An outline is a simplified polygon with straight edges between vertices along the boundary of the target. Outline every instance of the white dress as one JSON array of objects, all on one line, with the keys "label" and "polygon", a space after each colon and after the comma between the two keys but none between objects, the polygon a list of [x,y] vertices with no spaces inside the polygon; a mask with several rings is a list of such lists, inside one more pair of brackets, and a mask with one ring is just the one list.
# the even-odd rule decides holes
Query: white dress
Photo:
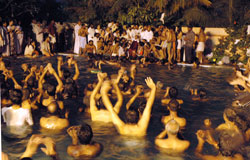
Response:
[{"label": "white dress", "polygon": [[79,54],[80,48],[80,38],[78,34],[79,30],[81,27],[81,25],[77,24],[74,28],[75,37],[74,52],[74,53]]},{"label": "white dress", "polygon": [[17,54],[21,54],[22,50],[23,40],[24,37],[23,32],[21,26],[17,25],[19,26],[16,26],[16,30],[20,31],[19,32],[18,34],[17,32],[17,44],[18,42],[17,49]]}]

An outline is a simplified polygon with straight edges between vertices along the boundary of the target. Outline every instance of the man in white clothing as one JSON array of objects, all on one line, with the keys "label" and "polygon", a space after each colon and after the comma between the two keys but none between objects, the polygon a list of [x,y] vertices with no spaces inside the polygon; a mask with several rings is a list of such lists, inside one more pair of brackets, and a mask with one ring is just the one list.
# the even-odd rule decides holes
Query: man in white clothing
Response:
[{"label": "man in white clothing", "polygon": [[81,25],[81,21],[78,21],[77,25],[75,25],[74,30],[75,40],[74,49],[74,53],[79,54],[80,50],[80,39],[79,34],[78,34],[80,29],[82,26]]},{"label": "man in white clothing", "polygon": [[95,32],[95,29],[92,24],[91,24],[89,28],[88,29],[88,42],[91,40],[93,40]]}]

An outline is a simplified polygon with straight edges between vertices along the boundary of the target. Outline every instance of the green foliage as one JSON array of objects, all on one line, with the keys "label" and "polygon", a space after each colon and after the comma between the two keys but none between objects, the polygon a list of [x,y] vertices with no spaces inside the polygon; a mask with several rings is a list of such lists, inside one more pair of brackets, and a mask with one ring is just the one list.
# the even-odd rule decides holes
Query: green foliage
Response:
[{"label": "green foliage", "polygon": [[245,63],[248,57],[246,56],[247,48],[249,47],[250,41],[250,35],[247,35],[246,29],[247,31],[247,26],[235,25],[236,26],[226,28],[226,32],[229,35],[219,40],[219,44],[215,46],[215,48],[213,52],[214,56],[213,59],[216,59],[216,62],[218,62],[225,56],[229,56],[231,61],[236,62],[241,62]]}]

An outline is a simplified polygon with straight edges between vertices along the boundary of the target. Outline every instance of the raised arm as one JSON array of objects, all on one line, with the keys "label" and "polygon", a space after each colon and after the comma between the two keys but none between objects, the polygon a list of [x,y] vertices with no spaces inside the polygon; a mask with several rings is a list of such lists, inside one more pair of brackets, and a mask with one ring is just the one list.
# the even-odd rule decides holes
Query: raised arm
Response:
[{"label": "raised arm", "polygon": [[136,88],[136,92],[132,98],[130,99],[126,105],[126,109],[129,110],[130,107],[138,96],[140,95],[143,89],[143,86],[141,85],[137,85]]},{"label": "raised arm", "polygon": [[98,82],[96,86],[92,92],[90,98],[90,111],[92,115],[92,112],[99,110],[98,109],[96,105],[96,101],[95,99],[96,95],[99,91],[103,82],[104,78],[108,76],[107,75],[106,73],[98,73],[97,76],[98,78]]},{"label": "raised arm", "polygon": [[48,64],[48,69],[49,73],[53,75],[56,79],[58,83],[57,87],[56,88],[56,93],[61,92],[63,87],[63,85],[62,81],[59,77],[56,72],[53,68],[51,63]]},{"label": "raised arm", "polygon": [[130,69],[130,76],[133,80],[131,83],[132,86],[134,86],[134,83],[136,71],[136,66],[137,65],[133,64]]},{"label": "raised arm", "polygon": [[205,137],[205,135],[204,131],[200,130],[199,129],[196,133],[198,141],[198,144],[195,150],[195,151],[196,156],[202,157],[201,151],[202,153],[203,146],[205,142],[203,138]]},{"label": "raised arm", "polygon": [[22,86],[18,84],[18,83],[14,77],[13,72],[12,70],[9,70],[8,74],[8,78],[12,79],[12,80],[14,84],[14,88],[17,89],[22,89]]},{"label": "raised arm", "polygon": [[150,96],[149,97],[147,101],[147,103],[141,118],[138,123],[138,124],[140,127],[144,127],[147,128],[150,120],[150,116],[153,104],[155,99],[156,89],[155,83],[153,81],[150,77],[147,77],[145,80],[145,81],[147,85],[151,90]]},{"label": "raised arm", "polygon": [[110,113],[111,115],[112,120],[115,126],[118,127],[119,131],[121,129],[119,128],[125,124],[120,118],[116,112],[114,111],[112,103],[111,103],[109,98],[108,96],[108,92],[111,88],[111,86],[110,81],[105,81],[102,86],[101,91],[102,100],[105,106]]},{"label": "raised arm", "polygon": [[114,111],[118,114],[119,114],[121,106],[122,106],[123,102],[123,96],[118,85],[119,82],[121,77],[122,77],[123,74],[125,70],[123,69],[125,68],[121,68],[118,72],[118,74],[117,78],[113,81],[113,85],[116,91],[117,97],[117,101],[114,107]]},{"label": "raised arm", "polygon": [[63,74],[61,70],[61,66],[63,62],[63,58],[60,56],[56,58],[58,59],[57,68],[58,74],[61,79],[63,78]]},{"label": "raised arm", "polygon": [[72,60],[72,64],[74,64],[75,68],[75,74],[73,78],[73,79],[75,82],[78,78],[80,74],[77,62],[75,61],[77,60]]},{"label": "raised arm", "polygon": [[46,74],[48,70],[48,67],[46,66],[43,71],[42,75],[40,76],[38,84],[38,88],[40,93],[43,92],[43,81]]}]

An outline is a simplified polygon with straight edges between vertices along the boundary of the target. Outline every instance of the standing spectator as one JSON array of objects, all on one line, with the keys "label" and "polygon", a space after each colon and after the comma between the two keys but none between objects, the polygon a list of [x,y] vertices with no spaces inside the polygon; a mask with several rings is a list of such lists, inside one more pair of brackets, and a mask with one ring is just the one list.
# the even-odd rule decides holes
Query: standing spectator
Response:
[{"label": "standing spectator", "polygon": [[88,42],[91,40],[93,40],[95,32],[95,30],[93,26],[93,25],[92,23],[88,29]]},{"label": "standing spectator", "polygon": [[202,27],[201,26],[200,31],[198,37],[198,45],[196,51],[196,56],[199,60],[200,63],[204,62],[203,61],[203,54],[205,47],[206,36],[204,32],[204,28]]},{"label": "standing spectator", "polygon": [[45,39],[41,46],[41,51],[43,55],[48,57],[53,56],[53,55],[50,48],[50,40],[51,40],[49,36],[47,35],[44,36]]},{"label": "standing spectator", "polygon": [[7,27],[10,37],[10,55],[16,55],[17,52],[16,51],[17,47],[16,32],[15,33],[16,29],[16,26],[14,25],[14,21],[12,20],[9,21],[9,26]]},{"label": "standing spectator", "polygon": [[193,55],[192,51],[193,45],[195,38],[195,34],[192,30],[192,28],[190,25],[188,28],[188,32],[186,34],[185,39],[184,39],[186,43],[185,44],[185,48],[186,62],[188,63],[192,63],[193,59]]},{"label": "standing spectator", "polygon": [[9,34],[7,28],[7,22],[5,21],[3,21],[2,30],[3,30],[2,34],[3,32],[2,37],[4,42],[2,50],[2,56],[10,56],[10,39]]},{"label": "standing spectator", "polygon": [[79,31],[81,27],[81,21],[79,20],[77,24],[76,26],[75,24],[74,31],[75,40],[74,47],[74,53],[79,54],[80,50],[80,40]]},{"label": "standing spectator", "polygon": [[57,51],[65,51],[64,43],[65,39],[64,32],[65,34],[64,29],[65,29],[63,23],[61,22],[57,22],[56,25],[57,39],[58,40],[57,47]]},{"label": "standing spectator", "polygon": [[181,27],[178,27],[177,32],[177,62],[179,63],[181,60],[181,56],[182,42],[182,37],[183,33],[182,32]]},{"label": "standing spectator", "polygon": [[36,41],[39,42],[40,46],[41,47],[43,40],[43,35],[44,29],[41,23],[37,23],[36,28],[35,26],[34,31],[36,35]]},{"label": "standing spectator", "polygon": [[55,46],[56,44],[56,29],[54,20],[51,20],[51,22],[48,27],[48,30],[49,36],[51,39],[50,43],[51,41],[51,48],[52,52],[55,52],[56,50]]},{"label": "standing spectator", "polygon": [[87,43],[86,37],[88,34],[88,30],[86,26],[82,26],[79,30],[78,35],[79,35],[80,43],[80,53],[81,55]]},{"label": "standing spectator", "polygon": [[72,27],[68,24],[66,24],[65,29],[65,42],[64,40],[65,44],[65,48],[66,46],[65,50],[68,51],[66,50],[71,50],[72,49],[73,43],[72,44],[73,40],[73,28],[70,28]]},{"label": "standing spectator", "polygon": [[16,27],[17,41],[16,43],[18,43],[17,48],[17,54],[21,54],[22,53],[23,45],[23,40],[24,36],[21,25],[21,21],[19,21],[17,26]]}]

